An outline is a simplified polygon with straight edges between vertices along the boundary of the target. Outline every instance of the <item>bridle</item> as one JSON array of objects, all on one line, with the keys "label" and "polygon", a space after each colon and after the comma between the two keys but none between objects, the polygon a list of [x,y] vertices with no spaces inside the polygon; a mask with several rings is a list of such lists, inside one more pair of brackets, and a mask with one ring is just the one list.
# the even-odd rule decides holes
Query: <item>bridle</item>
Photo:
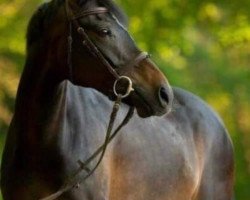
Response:
[{"label": "bridle", "polygon": [[[69,27],[68,46],[68,55],[69,77],[73,83],[73,77],[72,54],[72,44],[73,40],[72,35],[72,28],[75,27],[80,36],[82,40],[82,44],[88,49],[88,51],[100,61],[116,79],[113,86],[113,91],[116,97],[112,112],[111,111],[110,119],[106,134],[105,140],[102,146],[99,147],[88,159],[83,162],[79,160],[78,162],[79,166],[78,170],[70,177],[65,182],[63,186],[55,193],[47,197],[39,200],[52,200],[56,199],[62,195],[66,192],[74,188],[79,188],[80,184],[93,174],[100,164],[103,158],[106,151],[108,145],[122,128],[127,124],[132,117],[134,112],[134,107],[130,107],[130,108],[126,116],[120,125],[113,131],[114,124],[117,114],[119,110],[122,99],[128,97],[133,90],[134,92],[132,80],[128,77],[119,75],[109,62],[94,43],[89,37],[84,28],[79,25],[78,19],[91,15],[101,14],[109,12],[107,8],[103,7],[97,7],[94,9],[89,10],[85,10],[74,15],[71,14],[69,6],[67,0],[65,2],[65,7],[68,18]],[[128,67],[134,66],[139,64],[143,60],[149,57],[149,54],[145,52],[141,52],[136,58],[127,64]],[[125,80],[128,83],[127,88],[124,93],[118,92],[117,88],[120,83]],[[88,164],[95,159],[99,154],[100,156],[95,166],[91,170],[88,168]],[[77,179],[80,174],[84,170],[88,173],[79,182]],[[111,16],[119,23],[115,16]]]},{"label": "bridle", "polygon": [[[109,12],[107,8],[103,7],[97,7],[93,9],[80,12],[76,14],[72,15],[68,4],[66,0],[66,6],[65,6],[69,24],[68,49],[69,47],[68,56],[68,62],[70,74],[70,79],[74,80],[73,79],[72,68],[72,61],[71,57],[72,51],[72,41],[73,43],[72,34],[72,27],[74,26],[79,34],[82,40],[82,44],[87,48],[89,52],[101,62],[115,78],[116,80],[116,85],[119,80],[124,79],[128,81],[129,83],[133,83],[129,77],[119,75],[115,69],[114,69],[106,58],[101,52],[91,39],[89,37],[84,28],[79,24],[78,20],[81,18],[86,17],[90,15],[93,15],[107,13]],[[145,59],[150,57],[150,55],[146,52],[142,52],[126,65],[128,66],[126,67],[134,66],[138,65],[141,61]],[[131,90],[126,92],[128,92],[129,93],[122,95],[126,97],[127,97],[132,90],[133,92],[132,84],[130,88]],[[113,15],[111,14],[112,17],[119,23],[118,19]],[[113,94],[117,94],[116,90]]]}]

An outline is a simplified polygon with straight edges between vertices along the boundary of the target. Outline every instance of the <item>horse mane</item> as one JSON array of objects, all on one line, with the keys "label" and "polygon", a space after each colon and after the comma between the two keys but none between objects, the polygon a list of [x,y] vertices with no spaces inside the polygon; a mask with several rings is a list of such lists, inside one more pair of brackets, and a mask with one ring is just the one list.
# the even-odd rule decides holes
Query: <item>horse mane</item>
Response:
[{"label": "horse mane", "polygon": [[48,12],[51,10],[49,5],[50,3],[46,2],[48,3],[43,3],[43,4],[39,6],[35,13],[33,15],[29,23],[26,36],[27,37],[27,41],[26,46],[27,44],[27,49],[29,49],[31,45],[35,42],[39,41],[41,39],[44,32],[45,29],[46,31],[46,25],[48,22],[48,17],[51,16],[52,12]]},{"label": "horse mane", "polygon": [[[51,20],[51,19],[56,13],[56,9],[62,5],[65,1],[66,0],[52,0],[51,2],[47,2],[42,4],[36,11],[33,15],[29,23],[27,31],[27,49],[29,49],[32,44],[37,41],[41,39],[44,32],[45,31],[48,24]],[[98,0],[98,3],[102,6],[106,7],[111,13],[113,13],[120,22],[124,27],[127,27],[128,22],[127,17],[123,11],[117,5],[116,6],[112,0]],[[81,1],[85,1],[83,0],[78,0]]]}]

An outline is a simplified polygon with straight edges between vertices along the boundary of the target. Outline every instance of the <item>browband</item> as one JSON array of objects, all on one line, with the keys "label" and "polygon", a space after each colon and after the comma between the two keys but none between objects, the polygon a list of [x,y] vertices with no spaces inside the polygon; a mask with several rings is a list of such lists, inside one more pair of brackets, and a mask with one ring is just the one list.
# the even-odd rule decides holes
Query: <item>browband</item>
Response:
[{"label": "browband", "polygon": [[75,20],[80,18],[85,17],[89,15],[99,14],[103,13],[107,13],[108,11],[108,9],[104,7],[96,7],[98,8],[83,11],[79,13],[78,13],[71,17],[71,20]]}]

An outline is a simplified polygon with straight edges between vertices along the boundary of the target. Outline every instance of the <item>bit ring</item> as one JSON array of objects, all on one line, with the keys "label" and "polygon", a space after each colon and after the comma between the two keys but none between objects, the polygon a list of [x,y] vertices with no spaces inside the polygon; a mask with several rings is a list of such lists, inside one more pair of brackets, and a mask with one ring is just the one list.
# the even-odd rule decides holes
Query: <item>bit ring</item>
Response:
[{"label": "bit ring", "polygon": [[[113,87],[113,91],[114,93],[117,97],[120,96],[122,97],[120,98],[125,98],[129,96],[132,91],[134,91],[133,86],[132,80],[128,77],[126,76],[120,76],[115,82]],[[126,80],[128,82],[128,86],[125,94],[119,94],[117,91],[117,86],[119,82],[120,81],[122,80]]]}]

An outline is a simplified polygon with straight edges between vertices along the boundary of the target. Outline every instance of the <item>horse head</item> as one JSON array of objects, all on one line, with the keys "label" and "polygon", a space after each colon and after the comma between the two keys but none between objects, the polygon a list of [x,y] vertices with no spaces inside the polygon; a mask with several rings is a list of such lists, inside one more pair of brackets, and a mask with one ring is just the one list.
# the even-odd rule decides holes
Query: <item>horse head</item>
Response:
[{"label": "horse head", "polygon": [[[111,98],[114,98],[112,87],[116,79],[97,57],[93,54],[92,50],[88,48],[84,44],[79,31],[80,26],[94,45],[117,74],[128,77],[132,80],[134,91],[123,102],[136,107],[139,116],[144,117],[148,117],[154,115],[160,116],[167,113],[171,110],[173,99],[173,92],[167,80],[163,74],[149,57],[141,52],[128,32],[127,27],[126,18],[122,11],[110,0],[66,0],[62,4],[54,21],[50,33],[50,37],[54,38],[53,43],[54,49],[57,53],[58,62],[61,69],[64,73],[65,78],[69,79],[74,84],[85,87],[91,87],[103,93]],[[71,41],[68,43],[66,38],[70,36]],[[69,62],[65,62],[67,57]]]}]

